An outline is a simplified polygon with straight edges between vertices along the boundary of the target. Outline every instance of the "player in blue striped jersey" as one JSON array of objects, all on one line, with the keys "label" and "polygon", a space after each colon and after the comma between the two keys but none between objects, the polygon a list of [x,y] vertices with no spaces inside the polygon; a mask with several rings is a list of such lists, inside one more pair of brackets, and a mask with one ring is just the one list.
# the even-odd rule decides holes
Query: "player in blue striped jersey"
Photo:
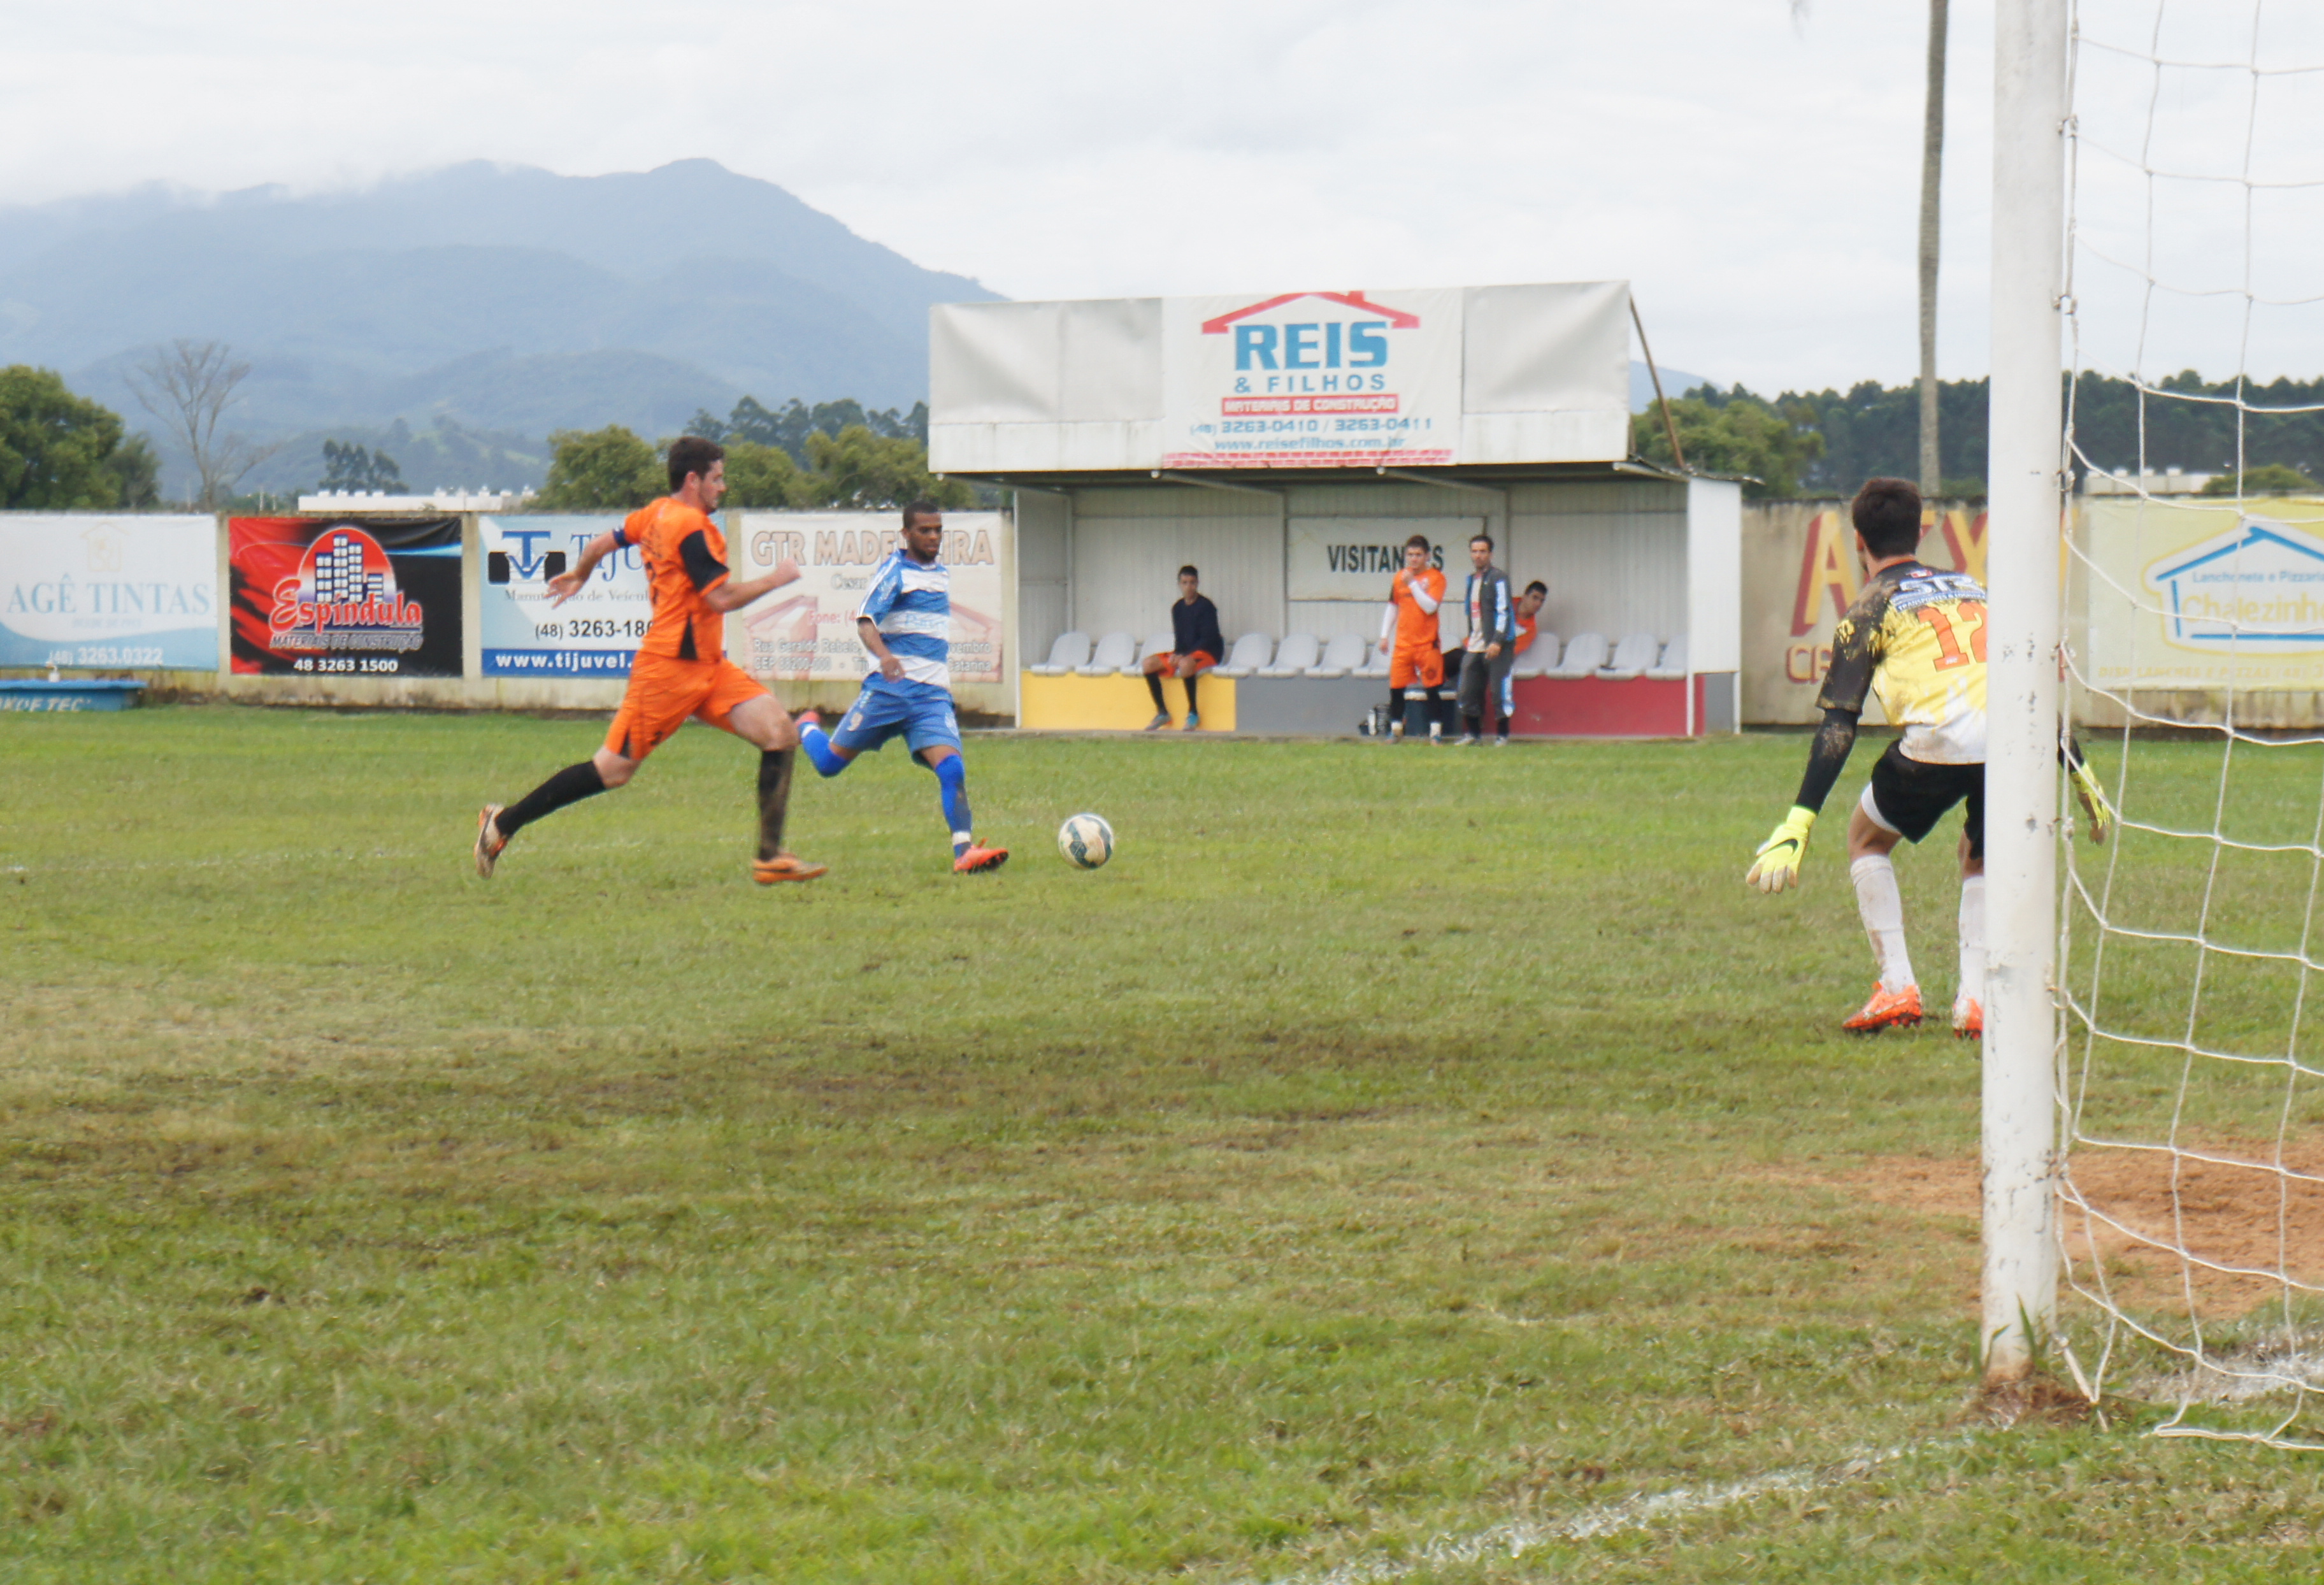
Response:
[{"label": "player in blue striped jersey", "polygon": [[812,713],[799,716],[801,745],[822,777],[836,776],[862,751],[875,751],[892,737],[903,735],[909,751],[936,775],[944,815],[953,841],[956,874],[996,870],[1009,857],[1006,850],[975,843],[965,788],[964,762],[949,684],[949,571],[937,561],[944,534],[940,508],[923,499],[903,509],[903,548],[882,561],[856,614],[857,631],[874,663],[856,700],[834,732],[826,734]]}]

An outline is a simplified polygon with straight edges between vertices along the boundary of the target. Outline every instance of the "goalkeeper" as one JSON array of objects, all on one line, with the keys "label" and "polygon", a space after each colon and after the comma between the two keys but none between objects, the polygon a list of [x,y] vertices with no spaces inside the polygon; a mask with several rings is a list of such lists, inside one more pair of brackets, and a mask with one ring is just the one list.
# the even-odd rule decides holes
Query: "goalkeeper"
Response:
[{"label": "goalkeeper", "polygon": [[[1795,885],[1811,830],[1853,746],[1867,693],[1877,693],[1888,720],[1903,733],[1880,758],[1849,823],[1848,851],[1860,914],[1878,965],[1879,978],[1867,1003],[1842,1026],[1863,1034],[1921,1022],[1923,1005],[1906,947],[1901,898],[1890,854],[1900,839],[1919,843],[1956,805],[1966,805],[1960,854],[1959,976],[1951,1021],[1957,1036],[1982,1035],[1985,904],[1983,805],[1987,724],[1986,592],[1969,574],[1932,569],[1916,558],[1923,518],[1920,493],[1907,481],[1878,477],[1866,483],[1850,507],[1867,583],[1834,632],[1831,662],[1818,702],[1823,714],[1794,808],[1757,852],[1746,880],[1766,893]],[[2065,752],[2075,791],[2089,816],[2092,840],[2103,842],[2112,814],[2080,752]]]}]

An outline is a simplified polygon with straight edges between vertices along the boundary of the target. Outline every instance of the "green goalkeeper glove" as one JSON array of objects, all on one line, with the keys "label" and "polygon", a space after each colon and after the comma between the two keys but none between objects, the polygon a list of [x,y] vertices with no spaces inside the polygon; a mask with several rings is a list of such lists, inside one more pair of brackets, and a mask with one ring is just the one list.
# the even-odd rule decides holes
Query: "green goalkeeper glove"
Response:
[{"label": "green goalkeeper glove", "polygon": [[2116,817],[2091,765],[2085,760],[2080,760],[2070,769],[2070,784],[2088,819],[2087,832],[2093,844],[2104,845]]},{"label": "green goalkeeper glove", "polygon": [[1796,884],[1812,828],[1818,816],[1815,811],[1795,805],[1784,820],[1756,851],[1755,862],[1746,876],[1746,882],[1766,893],[1778,892]]}]

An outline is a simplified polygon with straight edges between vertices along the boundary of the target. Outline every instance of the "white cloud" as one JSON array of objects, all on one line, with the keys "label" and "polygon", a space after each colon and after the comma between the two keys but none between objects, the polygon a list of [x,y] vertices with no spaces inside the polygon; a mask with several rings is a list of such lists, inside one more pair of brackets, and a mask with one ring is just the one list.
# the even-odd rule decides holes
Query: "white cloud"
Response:
[{"label": "white cloud", "polygon": [[[1014,297],[1630,277],[1665,362],[1765,389],[1907,378],[1915,363],[1914,281],[1924,16],[1917,6],[1824,0],[1796,30],[1784,0],[1441,0],[1430,6],[1366,0],[1093,5],[1045,0],[852,5],[685,0],[654,8],[533,0],[411,0],[398,8],[332,8],[281,0],[88,0],[14,18],[0,73],[0,201],[31,201],[161,179],[210,190],[272,181],[323,189],[481,156],[588,174],[701,155],[776,182],[924,264],[966,272]],[[1984,369],[1991,0],[1954,5],[1941,369],[1968,375]],[[2113,60],[2092,71],[2085,129],[2139,143],[2148,98],[2163,105],[2174,152],[2215,161],[2236,152],[2239,85],[2174,72],[2159,97],[2142,62]],[[2296,189],[2272,195],[2255,279],[2296,296],[2324,217]],[[2299,94],[2306,78],[2268,78],[2264,157],[2290,170],[2315,161]],[[2243,60],[2248,20],[2178,0],[2165,43],[2182,51]],[[2280,314],[2250,357],[2258,369],[2324,370],[2324,328]],[[2240,219],[2192,207],[2173,237],[2210,277],[2240,244]],[[2091,189],[2099,228],[2143,240],[2140,183],[2108,178]],[[2084,0],[2089,29],[2144,45],[2151,5]],[[2209,372],[2233,364],[2213,315],[2191,310],[2177,346]],[[2269,33],[2273,62],[2323,59],[2299,18]],[[2136,329],[2137,302],[2099,293],[2107,312]]]}]

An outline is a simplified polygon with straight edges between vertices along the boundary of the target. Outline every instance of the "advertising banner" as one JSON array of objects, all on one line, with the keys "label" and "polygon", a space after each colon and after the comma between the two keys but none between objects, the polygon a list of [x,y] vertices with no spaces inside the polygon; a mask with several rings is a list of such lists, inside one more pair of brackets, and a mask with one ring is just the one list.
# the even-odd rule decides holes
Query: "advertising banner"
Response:
[{"label": "advertising banner", "polygon": [[2085,673],[2096,687],[2111,692],[2164,689],[2310,693],[2324,689],[2324,501],[2289,499],[2197,504],[2192,499],[2153,503],[2129,497],[2085,501],[2080,507],[2091,565],[2087,574]]},{"label": "advertising banner", "polygon": [[78,668],[151,668],[216,670],[218,654],[215,519],[208,515],[106,516],[11,513],[0,519],[0,666]]},{"label": "advertising banner", "polygon": [[461,520],[447,518],[236,518],[228,523],[232,585],[232,672],[237,675],[343,674],[456,678],[462,675]]},{"label": "advertising banner", "polygon": [[1464,569],[1452,579],[1455,593],[1468,566],[1465,550],[1469,539],[1486,530],[1484,518],[1290,519],[1286,546],[1286,597],[1293,601],[1355,601],[1384,604],[1393,576],[1404,567],[1404,541],[1416,532],[1426,535],[1433,544],[1432,566]]},{"label": "advertising banner", "polygon": [[1255,299],[1223,296],[1163,300],[1164,467],[1273,467],[1443,465],[1457,462],[1462,416],[1463,292],[1456,288],[1386,292],[1300,292]]},{"label": "advertising banner", "polygon": [[[1833,629],[1861,589],[1862,571],[1846,502],[1781,502],[1747,504],[1743,512],[1743,581],[1742,721],[1747,724],[1813,724],[1821,719],[1815,702],[1831,663]],[[1934,568],[1966,572],[1982,581],[1985,576],[1987,515],[1982,510],[1925,508],[1920,559]],[[1871,698],[1861,719],[1869,725],[1884,723],[1877,698]]]},{"label": "advertising banner", "polygon": [[[729,640],[736,660],[755,676],[780,681],[856,681],[870,669],[869,654],[857,637],[854,616],[879,563],[901,545],[895,512],[744,512],[728,548],[740,554],[739,573],[756,578],[788,558],[799,564],[802,578],[762,598],[742,613],[742,641]],[[1007,518],[994,512],[947,512],[941,562],[951,569],[949,665],[954,684],[1001,683],[1006,674],[1004,554]]]},{"label": "advertising banner", "polygon": [[626,677],[651,616],[651,594],[639,549],[630,546],[600,562],[584,590],[561,606],[553,606],[547,582],[577,563],[589,540],[621,525],[622,513],[598,515],[484,517],[479,520],[484,550],[480,599],[482,671],[485,677]]}]

